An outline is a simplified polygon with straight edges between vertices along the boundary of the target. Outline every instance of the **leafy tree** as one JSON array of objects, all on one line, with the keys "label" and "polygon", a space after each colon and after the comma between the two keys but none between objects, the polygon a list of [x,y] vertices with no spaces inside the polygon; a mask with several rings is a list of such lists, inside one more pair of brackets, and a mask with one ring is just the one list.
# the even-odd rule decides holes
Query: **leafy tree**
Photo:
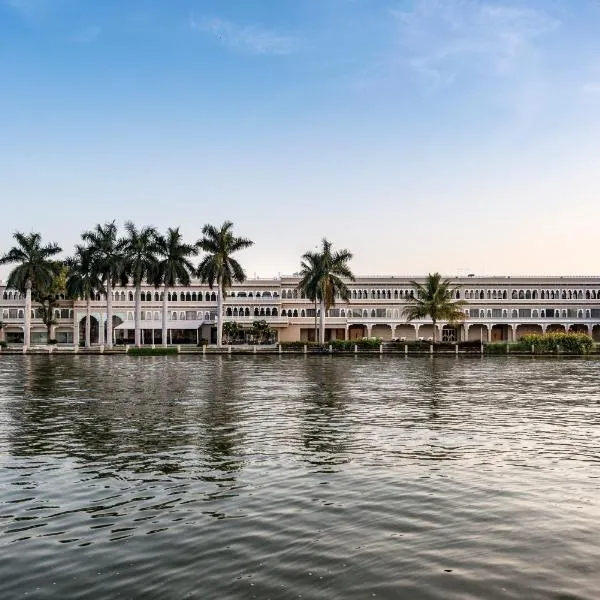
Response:
[{"label": "leafy tree", "polygon": [[124,258],[122,276],[122,281],[125,285],[130,279],[135,288],[135,347],[141,346],[141,285],[146,281],[155,281],[158,263],[157,258],[158,249],[157,238],[157,232],[154,227],[146,226],[138,230],[132,222],[128,221],[125,225],[126,235],[123,245]]},{"label": "leafy tree", "polygon": [[205,225],[202,230],[203,238],[198,241],[198,247],[207,254],[203,257],[198,268],[198,275],[203,283],[207,283],[211,289],[217,284],[218,288],[217,299],[218,306],[217,337],[217,346],[222,346],[223,322],[223,301],[226,290],[232,286],[233,282],[241,283],[246,280],[246,275],[240,263],[231,256],[236,252],[251,246],[253,242],[248,239],[234,236],[232,231],[233,223],[227,220],[220,228],[210,225]]},{"label": "leafy tree", "polygon": [[431,318],[433,326],[433,342],[437,342],[437,321],[443,320],[452,323],[463,320],[465,316],[461,309],[466,303],[461,300],[453,300],[456,290],[451,286],[451,282],[436,272],[428,275],[423,284],[414,281],[410,281],[414,289],[414,294],[406,300],[407,305],[402,314],[409,320]]},{"label": "leafy tree", "polygon": [[25,234],[17,231],[13,236],[17,244],[0,258],[0,265],[15,263],[19,264],[10,272],[7,282],[7,287],[24,292],[26,297],[24,331],[24,347],[30,346],[31,332],[31,314],[32,290],[50,286],[54,277],[54,267],[51,259],[63,250],[55,243],[42,246],[41,234],[37,233]]},{"label": "leafy tree", "polygon": [[47,329],[47,337],[48,343],[54,342],[52,334],[52,329],[56,322],[54,315],[54,309],[58,306],[60,296],[64,296],[66,293],[67,268],[64,263],[55,260],[52,264],[53,276],[51,280],[48,284],[42,283],[33,286],[32,295],[33,300],[41,305],[41,310],[42,320]]},{"label": "leafy tree", "polygon": [[259,320],[253,322],[252,329],[252,333],[254,338],[258,343],[262,343],[271,341],[275,334],[275,330],[269,326],[266,320]]},{"label": "leafy tree", "polygon": [[225,321],[223,324],[223,332],[227,341],[227,343],[231,343],[236,340],[239,335],[241,330],[239,324],[233,321]]},{"label": "leafy tree", "polygon": [[[101,279],[95,268],[94,259],[94,249],[88,246],[76,245],[74,255],[66,260],[66,264],[68,271],[66,282],[66,290],[67,296],[74,299],[81,298],[86,301],[86,317],[85,340],[85,347],[89,348],[91,344],[91,300],[96,292],[104,292]],[[78,344],[80,340],[74,340],[74,343]]]},{"label": "leafy tree", "polygon": [[156,249],[157,261],[154,281],[157,286],[163,285],[162,324],[162,342],[164,347],[168,345],[167,334],[168,294],[168,289],[178,284],[186,286],[190,284],[190,276],[196,271],[189,258],[198,254],[197,246],[184,243],[179,228],[169,228],[165,236],[158,235],[156,239]]},{"label": "leafy tree", "polygon": [[[112,299],[112,290],[122,276],[124,265],[124,257],[123,253],[124,241],[118,238],[118,229],[116,223],[112,221],[104,224],[97,224],[94,229],[83,233],[81,237],[89,246],[92,253],[94,272],[100,277],[105,289],[107,314],[107,337],[106,344],[108,348],[112,348],[114,341]],[[100,322],[100,331],[103,331],[103,324]]]},{"label": "leafy tree", "polygon": [[302,257],[299,288],[311,300],[318,300],[320,304],[320,333],[319,340],[322,344],[325,340],[325,312],[335,305],[336,296],[347,302],[350,300],[350,291],[343,279],[355,281],[355,277],[347,264],[353,256],[351,252],[345,249],[333,252],[332,245],[327,239],[323,237],[321,250],[306,252]]}]

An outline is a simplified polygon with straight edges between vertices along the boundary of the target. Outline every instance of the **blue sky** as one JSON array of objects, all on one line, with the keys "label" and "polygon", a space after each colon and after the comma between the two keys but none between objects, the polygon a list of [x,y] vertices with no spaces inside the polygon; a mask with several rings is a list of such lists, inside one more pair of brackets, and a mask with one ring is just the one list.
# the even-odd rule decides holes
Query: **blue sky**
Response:
[{"label": "blue sky", "polygon": [[355,273],[418,274],[439,270],[447,274],[599,274],[600,257],[594,225],[600,217],[600,2],[596,0],[260,0],[183,1],[179,0],[0,0],[0,247],[7,250],[13,230],[37,230],[69,251],[83,230],[110,219],[166,227],[179,225],[190,240],[199,238],[202,224],[233,220],[239,234],[254,238],[256,245],[241,256],[249,275],[269,276],[297,271],[300,255],[324,236],[354,252]]}]

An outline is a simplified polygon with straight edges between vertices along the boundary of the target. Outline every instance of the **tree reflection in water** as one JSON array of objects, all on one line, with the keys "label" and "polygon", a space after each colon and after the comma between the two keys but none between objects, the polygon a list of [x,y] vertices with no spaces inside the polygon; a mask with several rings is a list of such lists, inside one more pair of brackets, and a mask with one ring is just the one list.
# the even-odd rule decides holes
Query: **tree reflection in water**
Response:
[{"label": "tree reflection in water", "polygon": [[[23,359],[25,376],[21,395],[15,388],[10,412],[13,422],[10,444],[14,455],[33,455],[48,454],[69,456],[95,465],[102,477],[115,472],[130,471],[136,473],[159,472],[165,474],[175,473],[182,468],[181,461],[191,442],[191,435],[186,426],[187,420],[185,405],[181,400],[187,393],[189,382],[184,369],[166,368],[169,357],[124,359],[120,357],[79,357],[27,356]],[[132,378],[130,360],[142,360],[140,367]]]},{"label": "tree reflection in water", "polygon": [[233,474],[241,470],[244,464],[242,452],[242,443],[243,437],[240,427],[240,422],[242,415],[237,402],[243,382],[243,375],[244,371],[236,366],[236,362],[227,357],[218,356],[210,358],[213,369],[211,376],[207,378],[203,392],[205,399],[201,412],[202,430],[202,442],[206,455],[206,468],[210,472],[203,477],[209,480],[234,480]]},{"label": "tree reflection in water", "polygon": [[334,467],[349,462],[348,447],[351,439],[353,426],[349,418],[347,409],[348,399],[343,382],[348,378],[345,367],[346,361],[326,357],[320,358],[312,357],[305,360],[305,379],[308,385],[308,389],[303,401],[304,406],[301,429],[304,448],[308,451],[306,459],[310,464],[328,468],[325,470],[338,470]]}]

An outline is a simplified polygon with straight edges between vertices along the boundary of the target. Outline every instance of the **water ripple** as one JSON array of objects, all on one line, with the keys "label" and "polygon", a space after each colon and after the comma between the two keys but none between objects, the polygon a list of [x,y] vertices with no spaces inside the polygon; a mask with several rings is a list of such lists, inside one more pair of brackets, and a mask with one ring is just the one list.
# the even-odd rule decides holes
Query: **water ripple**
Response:
[{"label": "water ripple", "polygon": [[309,357],[162,357],[144,359],[104,356],[5,356],[0,356],[0,588],[3,597],[285,598],[532,599],[592,600],[600,588],[600,401],[597,394],[600,370],[598,361],[499,358]]}]

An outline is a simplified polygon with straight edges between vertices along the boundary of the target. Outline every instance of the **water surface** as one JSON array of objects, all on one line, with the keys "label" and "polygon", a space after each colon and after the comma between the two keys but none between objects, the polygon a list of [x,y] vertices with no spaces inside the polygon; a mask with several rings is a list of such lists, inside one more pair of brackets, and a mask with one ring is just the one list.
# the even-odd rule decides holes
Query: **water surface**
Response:
[{"label": "water surface", "polygon": [[206,356],[140,358],[117,356],[4,356],[0,356],[0,598],[170,598],[451,599],[508,598],[597,599],[600,595],[600,366],[596,361],[499,358]]}]

